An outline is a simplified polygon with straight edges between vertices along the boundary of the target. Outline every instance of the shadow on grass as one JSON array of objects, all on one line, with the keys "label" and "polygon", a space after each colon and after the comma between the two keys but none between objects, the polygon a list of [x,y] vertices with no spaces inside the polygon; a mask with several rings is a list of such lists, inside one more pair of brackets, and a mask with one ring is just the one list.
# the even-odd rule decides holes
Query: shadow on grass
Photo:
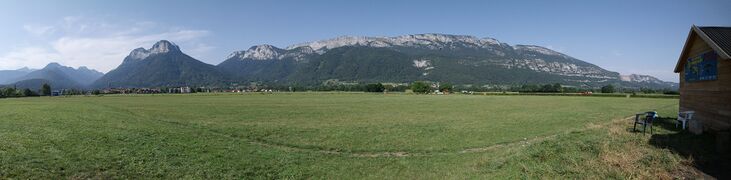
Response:
[{"label": "shadow on grass", "polygon": [[653,134],[649,142],[653,146],[670,150],[675,152],[689,159],[692,159],[692,166],[706,174],[719,179],[731,179],[731,156],[728,152],[720,153],[716,151],[715,140],[715,136],[712,134],[706,133],[699,135],[694,135],[686,130],[682,132],[681,127],[676,127],[675,123],[676,119],[674,118],[663,117],[654,123],[655,126],[664,130],[660,133]]}]

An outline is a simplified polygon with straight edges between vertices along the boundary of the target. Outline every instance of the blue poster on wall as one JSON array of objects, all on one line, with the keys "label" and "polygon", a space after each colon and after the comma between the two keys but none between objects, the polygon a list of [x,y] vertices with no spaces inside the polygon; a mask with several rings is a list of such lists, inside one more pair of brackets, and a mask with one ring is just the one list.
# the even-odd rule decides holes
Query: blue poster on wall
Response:
[{"label": "blue poster on wall", "polygon": [[685,75],[685,81],[688,82],[700,81],[713,80],[717,80],[717,55],[714,51],[710,51],[699,55],[695,57],[688,58],[684,71]]}]

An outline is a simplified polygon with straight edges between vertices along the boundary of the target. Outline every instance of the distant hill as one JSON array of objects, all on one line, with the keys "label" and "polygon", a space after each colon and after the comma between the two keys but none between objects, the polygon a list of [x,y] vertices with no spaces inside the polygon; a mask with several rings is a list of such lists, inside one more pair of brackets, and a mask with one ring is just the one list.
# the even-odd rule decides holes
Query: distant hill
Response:
[{"label": "distant hill", "polygon": [[17,80],[16,79],[26,75],[31,72],[36,70],[32,69],[30,69],[26,67],[24,68],[23,68],[15,70],[0,70],[0,84],[6,84],[14,82],[13,80]]},{"label": "distant hill", "polygon": [[[69,89],[78,88],[76,87],[71,87],[67,85],[69,84],[64,84],[64,82],[53,82],[49,80],[43,79],[27,79],[29,80],[24,80],[16,82],[11,85],[6,85],[9,87],[14,87],[20,89],[30,89],[39,93],[43,84],[49,84],[53,90],[62,89]],[[73,83],[72,86],[74,85]]]},{"label": "distant hill", "polygon": [[11,80],[14,83],[7,83],[10,85],[16,86],[19,88],[27,88],[36,90],[40,88],[43,83],[47,83],[51,85],[53,89],[84,89],[89,87],[87,86],[103,75],[103,73],[83,67],[75,68],[68,67],[55,63],[49,63],[47,66],[41,69],[30,72],[24,75]]},{"label": "distant hill", "polygon": [[42,69],[31,72],[19,78],[15,79],[15,81],[19,81],[31,79],[46,79],[50,80],[62,78],[67,78],[72,81],[80,85],[84,86],[88,85],[92,83],[97,79],[104,75],[103,73],[93,70],[87,68],[83,66],[77,69],[70,67],[64,66],[57,63],[50,63]]},{"label": "distant hill", "polygon": [[109,72],[92,84],[92,87],[98,88],[117,87],[150,87],[173,86],[194,86],[221,84],[229,78],[222,73],[218,71],[215,66],[201,62],[181,52],[178,46],[166,40],[162,40],[153,45],[151,49],[138,48],[134,50],[126,57],[121,65],[115,69]]}]

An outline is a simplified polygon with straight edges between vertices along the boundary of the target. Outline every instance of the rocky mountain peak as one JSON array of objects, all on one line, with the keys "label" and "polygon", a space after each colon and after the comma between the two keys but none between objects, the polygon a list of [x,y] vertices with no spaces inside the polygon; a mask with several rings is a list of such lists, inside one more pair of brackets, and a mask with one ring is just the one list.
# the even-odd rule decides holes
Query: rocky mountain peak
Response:
[{"label": "rocky mountain peak", "polygon": [[166,40],[161,40],[154,44],[152,48],[148,49],[142,48],[143,47],[137,48],[131,51],[127,58],[125,58],[125,62],[132,60],[142,60],[154,54],[159,54],[171,52],[180,52],[180,50],[178,46],[171,42]]},{"label": "rocky mountain peak", "polygon": [[56,62],[52,62],[48,64],[42,69],[46,69],[57,68],[61,67],[63,66]]},{"label": "rocky mountain peak", "polygon": [[620,75],[620,80],[624,81],[633,82],[653,82],[651,83],[658,82],[662,82],[662,81],[652,76],[646,75],[635,74],[631,74],[629,75]]},{"label": "rocky mountain peak", "polygon": [[250,47],[248,50],[244,51],[236,51],[229,55],[227,59],[233,58],[244,59],[261,60],[265,60],[278,59],[281,54],[285,51],[281,49],[271,45],[265,44],[261,44],[263,45],[258,45]]},{"label": "rocky mountain peak", "polygon": [[180,51],[179,47],[173,43],[169,41],[165,40],[161,40],[153,45],[153,47],[148,51],[153,54],[161,53],[165,53],[173,51]]},{"label": "rocky mountain peak", "polygon": [[141,60],[144,59],[150,55],[150,52],[147,50],[143,48],[137,48],[130,52],[130,54],[128,55],[128,59],[129,58],[137,60]]},{"label": "rocky mountain peak", "polygon": [[432,49],[437,49],[446,47],[451,48],[456,44],[459,44],[465,47],[478,48],[485,48],[487,47],[501,44],[498,40],[491,38],[478,38],[474,36],[464,35],[457,35],[433,33],[428,33],[426,34],[417,34],[392,37],[377,37],[355,36],[343,36],[331,39],[303,43],[290,46],[286,49],[293,49],[301,47],[309,47],[315,50],[321,51],[346,46],[359,46],[382,47],[391,47],[395,46],[406,47],[413,47],[420,46]]},{"label": "rocky mountain peak", "polygon": [[27,67],[22,67],[24,68],[17,69],[17,71],[21,71],[26,72],[34,71],[36,69],[31,69]]}]

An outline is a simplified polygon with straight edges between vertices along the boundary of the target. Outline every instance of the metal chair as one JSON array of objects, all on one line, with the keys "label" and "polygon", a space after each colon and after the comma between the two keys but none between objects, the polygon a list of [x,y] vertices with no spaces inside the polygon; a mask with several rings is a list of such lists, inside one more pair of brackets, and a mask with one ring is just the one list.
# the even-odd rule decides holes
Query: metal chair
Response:
[{"label": "metal chair", "polygon": [[685,112],[680,112],[678,113],[678,117],[676,123],[676,128],[679,126],[677,125],[682,123],[682,129],[684,130],[686,129],[686,125],[688,121],[692,120],[693,116],[695,112],[693,111],[683,111]]},{"label": "metal chair", "polygon": [[[637,124],[641,124],[643,127],[643,134],[645,133],[648,126],[650,127],[651,134],[653,134],[653,129],[652,124],[654,120],[655,120],[657,116],[657,112],[653,111],[648,111],[648,112],[636,114],[633,130],[634,131],[636,131],[636,128]],[[643,120],[640,116],[645,115],[645,117]]]}]

